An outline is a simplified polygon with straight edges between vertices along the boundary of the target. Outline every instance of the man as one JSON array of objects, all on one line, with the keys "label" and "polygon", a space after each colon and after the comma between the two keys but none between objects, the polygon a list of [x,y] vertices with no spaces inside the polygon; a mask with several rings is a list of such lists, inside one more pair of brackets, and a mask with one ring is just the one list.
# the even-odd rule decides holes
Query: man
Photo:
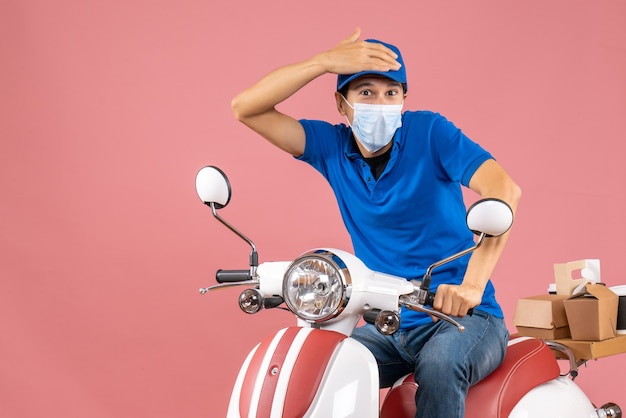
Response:
[{"label": "man", "polygon": [[[350,234],[356,255],[371,269],[410,279],[419,279],[431,263],[473,245],[473,237],[464,224],[465,212],[461,186],[468,187],[483,197],[504,199],[515,211],[521,194],[520,189],[493,157],[441,115],[425,111],[401,113],[408,86],[401,53],[395,46],[374,40],[359,41],[360,33],[358,29],[336,47],[302,62],[278,68],[233,99],[232,108],[236,118],[264,137],[274,145],[316,168],[329,182],[336,196],[344,222]],[[508,234],[490,239],[474,252],[434,271],[431,290],[437,290],[433,308],[458,319],[467,329],[463,334],[445,321],[434,321],[427,315],[411,311],[401,312],[401,329],[394,336],[382,336],[370,324],[356,329],[353,336],[371,350],[378,363],[382,387],[388,387],[401,376],[414,371],[419,388],[416,395],[417,417],[463,417],[465,398],[469,387],[485,377],[501,363],[505,353],[508,335],[490,277],[507,239]],[[349,125],[333,125],[323,121],[297,120],[278,111],[274,108],[314,79],[326,73],[338,74],[336,106]],[[466,315],[470,308],[475,308],[472,316]]]}]

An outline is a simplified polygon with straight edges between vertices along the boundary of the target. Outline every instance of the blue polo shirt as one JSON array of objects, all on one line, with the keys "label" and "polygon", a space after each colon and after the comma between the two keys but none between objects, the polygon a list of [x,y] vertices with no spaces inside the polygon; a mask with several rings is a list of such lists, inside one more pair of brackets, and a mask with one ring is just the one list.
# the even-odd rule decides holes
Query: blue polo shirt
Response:
[{"label": "blue polo shirt", "polygon": [[[311,165],[325,177],[335,194],[343,221],[350,235],[355,253],[370,269],[410,279],[420,279],[432,263],[473,245],[474,237],[465,224],[466,211],[460,186],[468,186],[472,176],[480,165],[493,157],[440,114],[427,111],[408,111],[403,114],[401,128],[396,131],[389,161],[379,178],[375,179],[353,141],[351,128],[343,124],[333,125],[323,121],[300,120],[306,134],[305,152],[299,159]],[[469,254],[434,270],[431,291],[441,283],[458,284],[462,282],[469,258]],[[493,285],[489,280],[479,309],[499,317],[504,316],[496,300]],[[401,313],[403,330],[433,321],[427,315],[404,309]]]}]

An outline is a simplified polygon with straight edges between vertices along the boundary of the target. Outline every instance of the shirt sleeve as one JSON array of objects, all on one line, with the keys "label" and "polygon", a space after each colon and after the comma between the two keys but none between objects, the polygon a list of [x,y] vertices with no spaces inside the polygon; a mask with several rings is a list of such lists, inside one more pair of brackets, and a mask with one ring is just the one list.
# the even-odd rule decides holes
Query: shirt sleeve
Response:
[{"label": "shirt sleeve", "polygon": [[325,121],[311,120],[304,119],[299,121],[304,128],[306,141],[304,154],[296,158],[311,165],[328,179],[328,169],[327,162],[331,159],[337,159],[341,154],[343,149],[342,132],[343,125],[333,125]]},{"label": "shirt sleeve", "polygon": [[468,137],[458,128],[444,117],[439,114],[432,127],[432,134],[434,158],[451,181],[459,182],[468,188],[469,182],[475,172],[486,160],[493,159],[493,156],[479,145]]}]

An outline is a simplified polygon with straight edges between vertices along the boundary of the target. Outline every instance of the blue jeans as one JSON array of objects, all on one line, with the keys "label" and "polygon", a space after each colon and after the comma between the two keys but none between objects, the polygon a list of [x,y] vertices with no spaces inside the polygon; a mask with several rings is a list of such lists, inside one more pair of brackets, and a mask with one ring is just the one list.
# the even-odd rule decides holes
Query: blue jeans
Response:
[{"label": "blue jeans", "polygon": [[499,366],[505,355],[509,334],[503,319],[494,317],[481,311],[475,311],[471,317],[456,318],[465,328],[465,332],[459,332],[455,326],[441,320],[409,330],[402,330],[391,336],[383,336],[370,324],[356,329],[351,336],[366,346],[374,355],[378,364],[381,388],[390,387],[398,378],[413,372],[419,386],[415,398],[417,410],[416,418],[460,418],[464,416],[465,400],[469,387],[481,380]]}]

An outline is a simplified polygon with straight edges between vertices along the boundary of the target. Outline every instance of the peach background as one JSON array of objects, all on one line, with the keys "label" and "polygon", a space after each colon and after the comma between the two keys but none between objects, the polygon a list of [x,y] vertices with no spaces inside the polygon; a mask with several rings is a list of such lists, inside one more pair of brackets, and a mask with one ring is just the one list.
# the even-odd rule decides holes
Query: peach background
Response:
[{"label": "peach background", "polygon": [[[516,298],[544,292],[552,277],[552,264],[584,258],[601,258],[602,276],[608,285],[626,284],[624,249],[626,90],[626,3],[619,1],[402,1],[387,3],[370,1],[180,1],[4,0],[0,4],[0,350],[0,417],[223,417],[238,367],[250,348],[270,330],[293,323],[285,312],[265,312],[250,318],[236,308],[236,289],[202,297],[196,289],[213,283],[216,268],[246,268],[248,247],[211,218],[194,193],[194,176],[206,163],[220,166],[229,174],[235,193],[230,207],[221,213],[258,243],[261,261],[288,259],[314,246],[350,247],[330,190],[314,170],[277,151],[235,121],[230,112],[231,97],[276,66],[300,60],[336,44],[359,25],[365,35],[396,43],[405,55],[411,85],[406,107],[436,109],[493,152],[523,187],[524,195],[510,244],[494,279],[511,329]],[[590,363],[577,381],[595,402],[620,401],[626,407],[625,354]],[[334,76],[319,78],[281,108],[294,115],[340,121],[333,104]]]}]

